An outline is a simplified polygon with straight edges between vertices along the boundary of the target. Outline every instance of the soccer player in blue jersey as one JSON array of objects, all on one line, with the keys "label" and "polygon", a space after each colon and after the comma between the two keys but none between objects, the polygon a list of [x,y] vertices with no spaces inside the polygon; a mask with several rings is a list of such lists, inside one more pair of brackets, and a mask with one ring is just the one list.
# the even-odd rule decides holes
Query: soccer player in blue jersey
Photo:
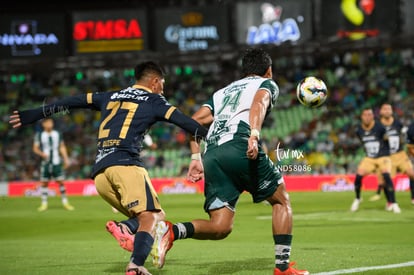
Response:
[{"label": "soccer player in blue jersey", "polygon": [[355,198],[350,209],[353,212],[357,211],[362,200],[361,195],[362,180],[364,176],[380,171],[385,184],[384,190],[389,204],[388,210],[399,214],[401,211],[397,202],[396,202],[393,182],[391,176],[391,163],[389,143],[386,129],[380,122],[375,119],[372,108],[365,108],[361,114],[361,122],[356,131],[357,136],[363,144],[366,156],[361,161],[358,166],[354,183],[355,193]]},{"label": "soccer player in blue jersey", "polygon": [[163,246],[158,247],[158,263],[161,268],[164,263],[166,252],[171,248],[173,241],[190,238],[201,240],[220,240],[226,238],[232,231],[237,201],[241,193],[245,191],[251,193],[254,204],[267,200],[272,207],[272,229],[275,252],[274,256],[275,264],[274,275],[304,275],[310,273],[305,270],[299,270],[293,267],[294,263],[290,261],[292,237],[292,210],[289,198],[282,175],[265,153],[260,144],[260,132],[265,119],[275,104],[279,91],[277,84],[272,79],[272,61],[270,55],[261,49],[248,49],[242,58],[242,78],[215,92],[208,102],[201,107],[192,117],[201,124],[209,127],[209,131],[205,141],[206,147],[202,158],[199,145],[195,142],[191,143],[192,160],[189,167],[188,180],[197,181],[204,177],[205,181],[205,198],[204,209],[209,215],[210,219],[199,219],[173,224],[168,221],[161,221],[160,224],[165,224],[157,234],[156,239],[163,238]]},{"label": "soccer player in blue jersey", "polygon": [[158,121],[164,121],[172,123],[182,128],[192,135],[202,138],[207,134],[207,129],[171,105],[163,96],[164,82],[164,74],[162,69],[158,64],[149,61],[137,65],[135,69],[135,77],[136,81],[134,85],[121,90],[106,92],[87,93],[64,98],[48,105],[33,109],[15,111],[10,117],[10,123],[15,128],[29,124],[59,112],[64,112],[76,108],[87,108],[101,112],[101,117],[97,139],[97,153],[91,176],[95,182],[96,188],[101,197],[123,214],[135,221],[135,234],[127,234],[128,228],[124,225],[111,221],[107,223],[107,229],[119,242],[121,246],[132,246],[132,254],[126,269],[126,275],[147,275],[151,273],[144,267],[144,263],[149,254],[154,243],[155,228],[157,223],[165,218],[165,214],[140,156],[143,140],[145,135],[152,125]]},{"label": "soccer player in blue jersey", "polygon": [[[391,174],[391,178],[394,178],[398,172],[405,174],[408,176],[410,184],[410,189],[412,194],[411,199],[413,202],[414,198],[413,191],[414,185],[414,171],[412,162],[411,162],[407,153],[404,149],[404,145],[405,139],[403,132],[404,125],[394,116],[393,111],[391,104],[385,103],[380,106],[380,121],[385,127],[387,132],[388,140],[390,151],[390,156],[392,165]],[[375,201],[380,199],[380,193],[384,186],[384,181],[380,173],[378,176],[378,186],[376,194],[370,198],[370,201]],[[387,204],[387,210],[391,210],[392,204]]]}]

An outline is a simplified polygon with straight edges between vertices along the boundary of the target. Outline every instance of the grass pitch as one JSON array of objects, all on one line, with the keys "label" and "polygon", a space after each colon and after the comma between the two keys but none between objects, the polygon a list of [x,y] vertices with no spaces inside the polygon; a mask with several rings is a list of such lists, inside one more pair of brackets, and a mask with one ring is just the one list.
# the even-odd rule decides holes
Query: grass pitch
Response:
[{"label": "grass pitch", "polygon": [[[72,212],[62,209],[59,197],[49,198],[49,210],[41,213],[36,211],[40,203],[40,198],[14,198],[0,197],[0,274],[77,274],[123,274],[130,255],[127,251],[122,250],[105,228],[106,221],[111,219],[122,220],[124,216],[112,212],[111,207],[98,196],[94,197],[70,197],[70,202],[77,208]],[[372,193],[364,192],[365,200],[357,213],[350,213],[349,208],[355,195],[351,192],[328,193],[316,192],[294,192],[290,193],[294,215],[293,243],[291,259],[297,262],[297,267],[307,269],[312,273],[345,274],[330,272],[337,270],[405,263],[414,261],[414,206],[410,204],[409,192],[398,192],[397,197],[402,211],[401,215],[384,211],[385,201],[367,202]],[[176,241],[172,249],[168,254],[166,264],[162,270],[153,268],[149,258],[146,265],[153,274],[173,275],[238,274],[242,275],[253,274],[261,275],[273,274],[274,258],[274,248],[271,230],[271,207],[263,203],[253,204],[248,194],[243,194],[238,204],[233,232],[227,239],[219,241],[200,241],[188,239]],[[202,209],[203,195],[160,195],[161,202],[167,213],[167,218],[173,222],[188,221],[194,218],[208,218]],[[403,267],[359,272],[354,274],[414,274],[414,266]]]}]

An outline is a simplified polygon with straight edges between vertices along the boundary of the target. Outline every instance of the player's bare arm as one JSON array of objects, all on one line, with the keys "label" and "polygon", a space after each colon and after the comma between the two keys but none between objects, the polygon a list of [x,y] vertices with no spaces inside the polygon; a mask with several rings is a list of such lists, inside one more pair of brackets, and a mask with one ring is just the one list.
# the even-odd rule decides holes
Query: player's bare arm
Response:
[{"label": "player's bare arm", "polygon": [[[214,118],[210,108],[206,107],[207,106],[202,106],[197,112],[193,114],[192,118],[200,124],[206,127],[209,127],[212,122],[213,122]],[[200,136],[195,135],[197,136],[192,136],[190,140],[190,149],[192,154],[195,154],[200,153],[200,148],[199,144],[200,140]]]},{"label": "player's bare arm", "polygon": [[200,180],[204,177],[204,168],[203,166],[201,157],[199,140],[194,136],[192,136],[190,140],[191,160],[187,174],[187,179],[192,182],[196,182]]},{"label": "player's bare arm", "polygon": [[64,165],[64,167],[65,169],[70,166],[70,162],[67,151],[67,148],[64,142],[63,141],[60,143],[59,150],[61,155],[63,159]]},{"label": "player's bare arm", "polygon": [[[192,136],[190,140],[191,160],[188,171],[187,175],[187,179],[193,182],[201,180],[204,176],[204,168],[201,161],[200,144],[199,146],[200,139],[196,136]],[[207,106],[203,106],[194,114],[193,114],[192,118],[203,126],[208,127],[212,123],[214,118],[210,108],[206,107]]]},{"label": "player's bare arm", "polygon": [[407,148],[408,154],[414,157],[414,144],[407,144]]},{"label": "player's bare arm", "polygon": [[212,123],[214,118],[210,108],[206,107],[207,106],[202,106],[197,112],[193,114],[192,118],[202,125],[206,127],[209,127],[211,123]]},{"label": "player's bare arm", "polygon": [[43,152],[40,148],[40,145],[39,144],[35,142],[33,145],[32,150],[35,154],[39,156],[43,159],[46,160],[48,159],[48,155]]},{"label": "player's bare arm", "polygon": [[268,90],[261,89],[257,91],[252,103],[249,116],[249,121],[251,129],[251,133],[248,142],[248,148],[246,154],[249,159],[256,159],[258,154],[258,142],[260,138],[260,133],[265,116],[268,108],[270,104],[270,96]]}]

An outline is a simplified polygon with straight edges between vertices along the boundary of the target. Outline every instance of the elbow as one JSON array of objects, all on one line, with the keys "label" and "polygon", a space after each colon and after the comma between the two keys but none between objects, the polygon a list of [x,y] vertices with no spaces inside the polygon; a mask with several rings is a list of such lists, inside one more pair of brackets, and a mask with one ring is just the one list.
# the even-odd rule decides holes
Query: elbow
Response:
[{"label": "elbow", "polygon": [[202,118],[199,114],[195,113],[196,114],[193,114],[191,118],[201,124],[202,122]]}]

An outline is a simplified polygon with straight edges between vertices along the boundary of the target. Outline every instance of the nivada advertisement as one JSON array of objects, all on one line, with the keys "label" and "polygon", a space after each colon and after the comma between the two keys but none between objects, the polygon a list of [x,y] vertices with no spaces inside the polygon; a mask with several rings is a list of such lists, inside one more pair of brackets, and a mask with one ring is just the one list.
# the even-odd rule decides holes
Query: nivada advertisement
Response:
[{"label": "nivada advertisement", "polygon": [[54,14],[45,14],[25,15],[2,15],[0,18],[0,56],[3,58],[26,57],[56,57],[65,55],[65,28],[64,15]]}]

